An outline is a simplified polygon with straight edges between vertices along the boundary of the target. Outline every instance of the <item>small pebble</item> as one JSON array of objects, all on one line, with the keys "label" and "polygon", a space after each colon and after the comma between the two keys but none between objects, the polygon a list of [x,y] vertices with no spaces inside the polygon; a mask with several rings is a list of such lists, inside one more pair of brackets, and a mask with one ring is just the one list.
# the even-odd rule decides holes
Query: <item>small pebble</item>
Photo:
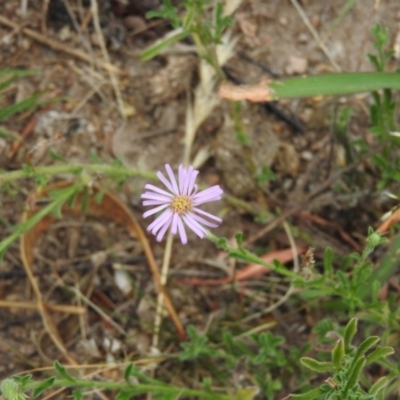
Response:
[{"label": "small pebble", "polygon": [[305,160],[308,160],[309,161],[313,159],[313,153],[310,151],[303,151],[301,154],[301,158]]}]

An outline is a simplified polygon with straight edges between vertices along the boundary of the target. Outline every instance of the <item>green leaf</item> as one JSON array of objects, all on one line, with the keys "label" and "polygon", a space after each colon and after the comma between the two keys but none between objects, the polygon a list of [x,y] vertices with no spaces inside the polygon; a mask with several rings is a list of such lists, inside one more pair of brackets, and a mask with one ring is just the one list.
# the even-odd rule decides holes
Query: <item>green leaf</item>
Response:
[{"label": "green leaf", "polygon": [[320,96],[341,95],[369,92],[381,89],[400,89],[400,73],[395,73],[373,72],[360,73],[341,73],[283,79],[269,83],[269,87],[272,91],[270,100],[276,100],[292,98]]},{"label": "green leaf", "polygon": [[235,237],[236,241],[239,248],[242,248],[243,244],[243,234],[244,233],[240,232],[235,235]]},{"label": "green leaf", "polygon": [[375,396],[387,386],[389,382],[389,379],[386,377],[382,377],[376,381],[371,387],[368,393]]},{"label": "green leaf", "polygon": [[345,389],[345,394],[356,384],[359,378],[359,376],[366,363],[366,361],[365,357],[360,357],[362,358],[357,359],[353,366],[352,367],[349,371],[349,374],[347,383]]},{"label": "green leaf", "polygon": [[190,341],[182,343],[181,346],[183,349],[179,357],[182,361],[193,359],[212,354],[212,350],[207,347],[208,339],[207,337],[198,333],[196,329],[193,325],[188,325],[187,331]]},{"label": "green leaf", "polygon": [[127,391],[122,391],[118,393],[115,399],[116,400],[131,400],[133,395],[137,394],[135,393],[137,392]]},{"label": "green leaf", "polygon": [[344,341],[345,350],[347,351],[350,347],[352,340],[354,336],[357,331],[357,326],[358,322],[357,318],[352,318],[348,323],[345,328],[343,337]]},{"label": "green leaf", "polygon": [[136,369],[136,368],[133,363],[129,363],[124,372],[124,378],[129,384],[130,382],[130,377],[135,375],[134,373]]},{"label": "green leaf", "polygon": [[35,398],[37,397],[45,391],[50,388],[53,387],[55,379],[56,379],[55,377],[51,377],[40,383],[40,385],[35,388],[33,392],[33,397]]},{"label": "green leaf", "polygon": [[348,291],[350,287],[350,283],[348,278],[343,271],[339,270],[338,270],[336,274],[340,284],[342,290]]},{"label": "green leaf", "polygon": [[334,366],[332,362],[321,362],[309,357],[302,357],[300,360],[301,364],[306,367],[312,370],[320,373],[329,372],[333,371],[335,367]]},{"label": "green leaf", "polygon": [[372,363],[377,361],[382,358],[385,358],[391,355],[395,352],[393,348],[391,347],[379,347],[376,349],[367,356],[366,361],[366,365],[368,365]]},{"label": "green leaf", "polygon": [[332,351],[332,362],[336,369],[340,369],[341,368],[343,359],[345,355],[344,344],[344,343],[343,339],[339,339],[336,344]]},{"label": "green leaf", "polygon": [[77,389],[72,391],[72,395],[74,399],[75,400],[82,400],[83,398],[83,394],[81,390]]},{"label": "green leaf", "polygon": [[68,372],[67,369],[56,360],[54,363],[54,367],[55,369],[62,378],[70,382],[76,382],[76,379],[71,376]]},{"label": "green leaf", "polygon": [[281,400],[312,400],[317,398],[324,394],[322,390],[319,388],[317,388],[303,394],[292,394],[288,396]]},{"label": "green leaf", "polygon": [[259,389],[257,388],[239,388],[236,394],[235,400],[253,400],[255,396],[259,393]]},{"label": "green leaf", "polygon": [[172,34],[158,41],[143,51],[140,56],[141,61],[147,61],[153,58],[159,54],[163,49],[181,40],[186,38],[190,33],[179,28],[172,32]]},{"label": "green leaf", "polygon": [[362,356],[372,347],[380,341],[380,337],[376,336],[371,336],[363,341],[358,348],[358,349],[355,356],[355,360]]},{"label": "green leaf", "polygon": [[30,374],[26,374],[28,375],[20,376],[15,376],[13,377],[15,381],[19,383],[22,386],[20,387],[24,387],[29,384],[33,382],[32,375]]},{"label": "green leaf", "polygon": [[11,106],[0,109],[0,121],[5,119],[19,112],[25,111],[25,110],[38,107],[37,106],[37,100],[44,94],[42,93],[37,93],[26,99],[22,101]]},{"label": "green leaf", "polygon": [[329,247],[327,247],[324,253],[324,265],[325,273],[328,278],[332,278],[333,274],[333,269],[332,265],[333,257],[333,252],[331,248]]}]

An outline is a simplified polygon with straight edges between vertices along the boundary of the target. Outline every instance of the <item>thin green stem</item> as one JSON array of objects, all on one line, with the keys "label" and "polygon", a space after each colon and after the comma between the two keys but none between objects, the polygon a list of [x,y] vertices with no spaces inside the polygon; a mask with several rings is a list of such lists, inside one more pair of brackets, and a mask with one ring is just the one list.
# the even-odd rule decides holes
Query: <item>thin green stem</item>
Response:
[{"label": "thin green stem", "polygon": [[7,172],[0,172],[0,184],[7,182],[28,178],[34,175],[34,174],[52,176],[62,174],[79,174],[84,171],[91,173],[98,174],[122,176],[134,176],[153,180],[156,179],[156,173],[149,171],[144,171],[134,168],[129,168],[118,165],[90,164],[78,164],[74,165],[54,165],[33,167],[31,174],[24,170],[19,170]]},{"label": "thin green stem", "polygon": [[[214,400],[234,400],[234,398],[227,395],[208,392],[202,392],[204,391],[175,387],[161,384],[157,386],[154,384],[136,384],[134,385],[123,382],[107,382],[78,379],[74,379],[73,381],[64,379],[56,379],[52,384],[52,388],[61,387],[66,387],[98,389],[119,390],[127,391],[131,390],[137,393],[174,393],[179,394],[182,396],[193,396],[198,398]],[[27,390],[36,388],[41,386],[42,382],[32,382],[27,388]]]},{"label": "thin green stem", "polygon": [[247,250],[243,248],[238,248],[231,246],[225,238],[220,238],[216,236],[209,232],[207,238],[215,244],[220,248],[228,252],[229,256],[233,258],[238,259],[250,263],[252,263],[264,266],[275,272],[290,278],[300,280],[304,280],[304,278],[296,273],[289,270],[282,265],[276,265],[272,263],[267,262],[261,258],[253,254]]}]

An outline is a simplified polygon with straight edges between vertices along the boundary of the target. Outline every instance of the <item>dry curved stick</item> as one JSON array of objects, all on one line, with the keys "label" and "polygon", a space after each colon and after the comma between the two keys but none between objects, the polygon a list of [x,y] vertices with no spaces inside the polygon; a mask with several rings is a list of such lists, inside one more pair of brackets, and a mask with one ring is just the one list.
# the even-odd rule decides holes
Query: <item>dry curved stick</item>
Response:
[{"label": "dry curved stick", "polygon": [[[34,255],[33,250],[36,242],[40,235],[36,230],[37,229],[41,234],[51,222],[49,218],[46,218],[47,221],[43,220],[39,223],[30,231],[21,236],[20,246],[20,250],[22,262],[27,275],[36,297],[36,305],[42,319],[46,331],[55,345],[70,363],[74,365],[78,364],[69,354],[64,344],[59,332],[44,303],[42,295],[36,278],[33,272],[33,263]],[[23,212],[22,221],[26,221],[32,214],[32,209],[27,209]],[[36,234],[31,234],[33,232]]]}]

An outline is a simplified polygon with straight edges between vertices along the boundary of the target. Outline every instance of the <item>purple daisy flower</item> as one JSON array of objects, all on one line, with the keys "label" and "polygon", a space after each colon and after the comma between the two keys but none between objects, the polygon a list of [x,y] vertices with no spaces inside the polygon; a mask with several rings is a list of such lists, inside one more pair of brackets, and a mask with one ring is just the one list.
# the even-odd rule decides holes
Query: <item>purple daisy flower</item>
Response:
[{"label": "purple daisy flower", "polygon": [[207,229],[203,226],[214,228],[218,226],[223,220],[198,208],[201,204],[213,201],[220,200],[223,192],[221,188],[217,185],[199,192],[195,181],[199,172],[191,166],[187,169],[180,165],[177,181],[169,164],[165,164],[165,168],[168,175],[169,181],[159,170],[156,175],[169,191],[161,189],[151,184],[146,184],[144,189],[148,189],[140,197],[144,199],[143,206],[156,206],[143,214],[144,218],[157,213],[163,211],[147,228],[156,238],[160,242],[171,225],[171,232],[174,236],[178,231],[183,245],[187,243],[187,237],[184,224],[197,234],[200,238],[204,238],[208,233]]}]

